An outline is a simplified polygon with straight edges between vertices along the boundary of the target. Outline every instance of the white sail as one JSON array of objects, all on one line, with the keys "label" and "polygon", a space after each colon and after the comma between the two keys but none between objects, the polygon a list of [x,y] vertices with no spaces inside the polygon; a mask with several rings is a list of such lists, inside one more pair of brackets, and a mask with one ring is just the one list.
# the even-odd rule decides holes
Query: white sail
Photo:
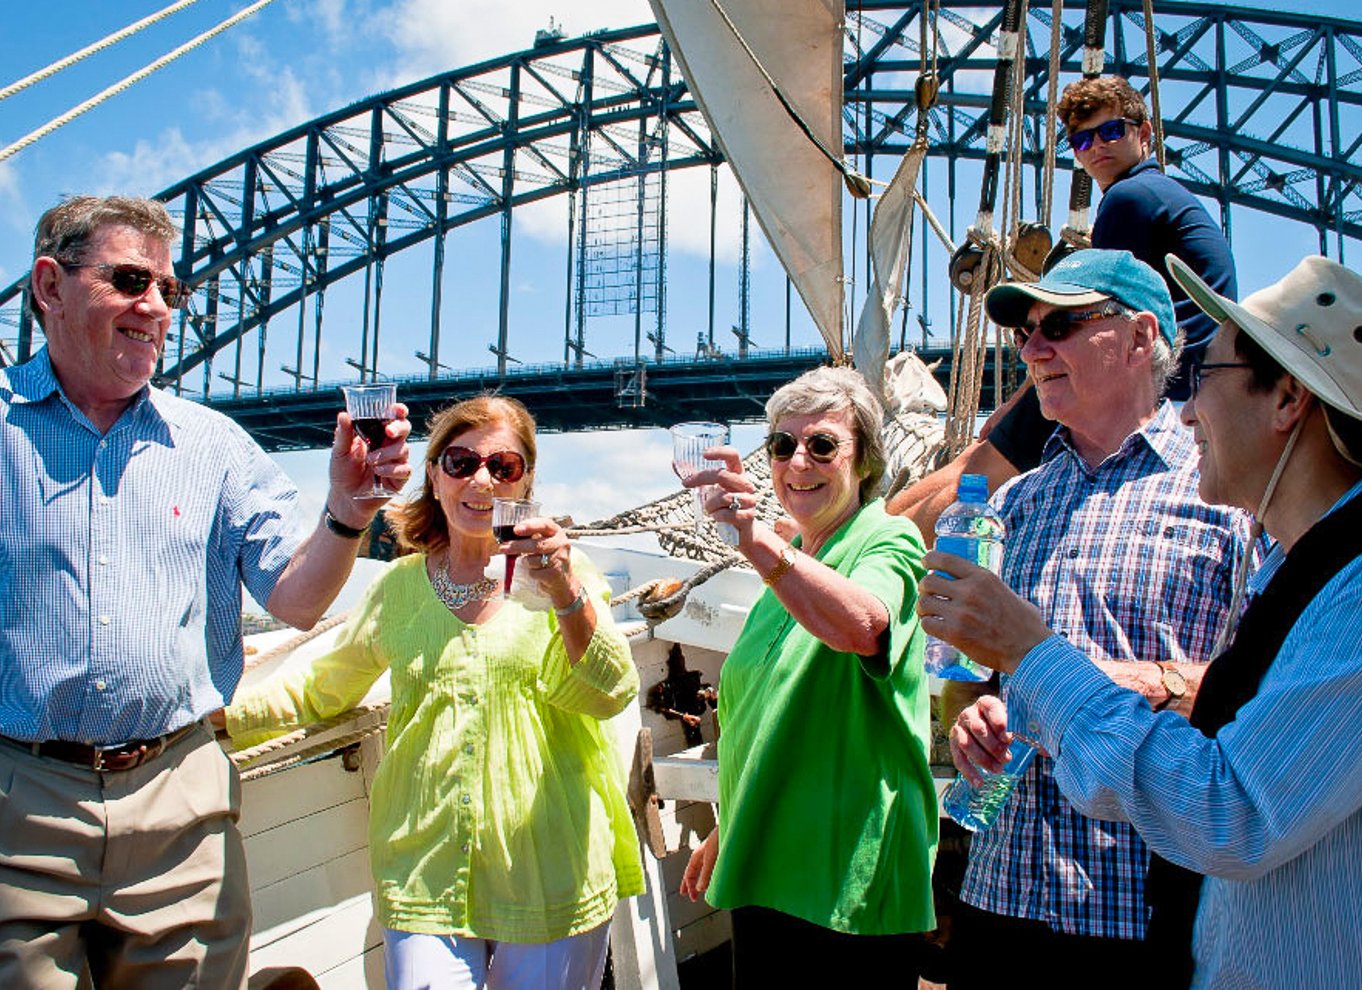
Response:
[{"label": "white sail", "polygon": [[888,355],[892,317],[897,306],[911,248],[915,202],[913,197],[926,145],[915,144],[903,158],[889,186],[876,202],[869,231],[873,277],[857,326],[853,343],[854,364],[872,388],[883,398],[885,363]]},{"label": "white sail", "polygon": [[842,68],[844,4],[839,0],[650,0],[660,29],[772,247],[806,305],[834,358],[843,354],[843,303],[841,221],[842,179],[837,169],[791,118],[762,73],[763,68],[823,147],[842,157]]}]

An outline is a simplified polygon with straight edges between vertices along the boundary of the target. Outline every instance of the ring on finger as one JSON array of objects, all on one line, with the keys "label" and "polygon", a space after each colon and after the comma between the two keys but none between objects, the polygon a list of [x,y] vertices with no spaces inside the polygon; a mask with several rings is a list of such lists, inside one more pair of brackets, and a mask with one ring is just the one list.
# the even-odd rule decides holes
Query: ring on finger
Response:
[{"label": "ring on finger", "polygon": [[742,503],[740,498],[737,494],[733,494],[730,498],[729,507],[731,511],[736,512],[742,508]]},{"label": "ring on finger", "polygon": [[547,553],[540,553],[539,563],[540,569],[543,569],[549,567],[551,562],[551,555]]}]

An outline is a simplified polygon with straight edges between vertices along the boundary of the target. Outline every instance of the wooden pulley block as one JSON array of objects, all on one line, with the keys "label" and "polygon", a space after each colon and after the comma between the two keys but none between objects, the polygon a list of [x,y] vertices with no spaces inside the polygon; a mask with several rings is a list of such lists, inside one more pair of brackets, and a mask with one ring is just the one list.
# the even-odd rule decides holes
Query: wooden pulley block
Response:
[{"label": "wooden pulley block", "polygon": [[1052,250],[1053,240],[1049,229],[1042,224],[1032,221],[1022,221],[1013,232],[1009,249],[1012,256],[1016,261],[1032,272],[1040,272]]},{"label": "wooden pulley block", "polygon": [[915,82],[915,95],[916,105],[919,112],[924,112],[935,106],[939,91],[939,80],[934,72],[922,72]]},{"label": "wooden pulley block", "polygon": [[974,293],[982,282],[981,269],[984,257],[983,249],[972,243],[965,243],[960,246],[952,257],[949,268],[949,277],[952,284],[958,291],[967,294]]}]

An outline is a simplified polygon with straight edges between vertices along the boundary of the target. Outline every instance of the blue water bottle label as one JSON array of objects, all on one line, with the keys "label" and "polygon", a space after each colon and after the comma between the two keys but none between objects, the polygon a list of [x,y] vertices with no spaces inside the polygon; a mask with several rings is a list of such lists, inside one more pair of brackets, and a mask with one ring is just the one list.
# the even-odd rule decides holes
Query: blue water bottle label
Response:
[{"label": "blue water bottle label", "polygon": [[[978,560],[981,541],[976,538],[956,535],[940,535],[936,538],[935,549],[940,552],[951,554],[977,564]],[[941,571],[940,576],[953,580],[952,576]]]}]

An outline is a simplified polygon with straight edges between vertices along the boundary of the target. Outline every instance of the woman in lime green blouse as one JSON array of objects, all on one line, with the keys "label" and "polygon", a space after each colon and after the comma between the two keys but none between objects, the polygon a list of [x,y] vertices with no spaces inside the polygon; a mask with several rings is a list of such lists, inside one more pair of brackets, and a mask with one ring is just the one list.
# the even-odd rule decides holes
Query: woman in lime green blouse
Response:
[{"label": "woman in lime green blouse", "polygon": [[[490,530],[493,496],[526,497],[531,487],[536,449],[533,420],[520,402],[486,395],[445,408],[431,423],[425,482],[418,497],[388,513],[403,547],[416,552],[398,560],[370,587],[329,654],[295,676],[273,680],[236,698],[226,722],[236,744],[247,745],[353,707],[385,669],[391,669],[392,701],[385,756],[374,781],[370,847],[389,988],[596,987],[604,967],[608,925],[618,899],[644,890],[638,846],[623,792],[623,772],[605,720],[621,711],[637,694],[637,676],[627,645],[609,618],[607,585],[590,562],[549,517],[519,523],[514,540],[500,546]],[[514,552],[553,608],[532,612],[484,576],[492,554]]]}]

